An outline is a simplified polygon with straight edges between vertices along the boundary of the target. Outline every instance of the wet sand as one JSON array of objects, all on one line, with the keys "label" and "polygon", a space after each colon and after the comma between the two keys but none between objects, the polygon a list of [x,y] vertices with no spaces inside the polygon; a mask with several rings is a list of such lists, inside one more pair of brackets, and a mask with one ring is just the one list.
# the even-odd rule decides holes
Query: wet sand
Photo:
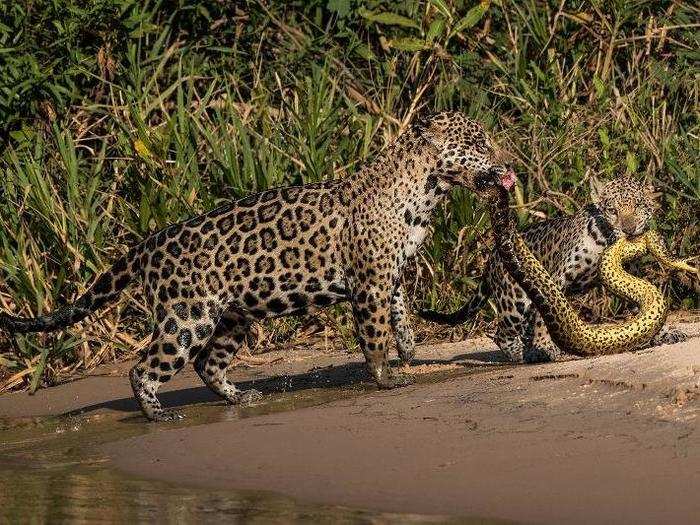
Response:
[{"label": "wet sand", "polygon": [[[391,391],[376,391],[367,379],[358,355],[311,351],[279,353],[280,361],[264,367],[236,368],[231,376],[268,394],[259,407],[220,409],[216,420],[148,426],[146,433],[98,446],[113,467],[129,475],[183,486],[272,491],[306,502],[394,512],[496,518],[545,523],[696,523],[700,512],[700,435],[697,428],[700,411],[700,322],[681,326],[695,337],[684,343],[615,356],[531,366],[498,366],[500,356],[487,338],[419,348],[419,371],[443,373],[423,376],[417,385]],[[127,423],[138,419],[125,376],[126,365],[102,368],[101,375],[38,392],[35,396],[16,394],[0,396],[0,416],[16,418],[52,413],[101,414]],[[163,397],[168,406],[216,401],[189,371],[174,380]],[[188,407],[188,415],[206,408]]]}]

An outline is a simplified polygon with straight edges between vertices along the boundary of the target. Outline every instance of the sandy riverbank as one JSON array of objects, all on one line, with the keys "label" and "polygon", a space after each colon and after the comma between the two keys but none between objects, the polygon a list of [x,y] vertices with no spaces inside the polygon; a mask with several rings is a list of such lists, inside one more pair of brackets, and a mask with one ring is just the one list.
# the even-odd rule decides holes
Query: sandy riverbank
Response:
[{"label": "sandy riverbank", "polygon": [[[700,514],[700,435],[697,428],[700,411],[700,322],[681,326],[694,337],[686,342],[623,355],[532,366],[501,367],[493,344],[486,338],[419,348],[419,371],[445,370],[444,374],[402,389],[378,392],[368,383],[358,355],[296,351],[270,356],[279,360],[265,367],[237,368],[231,376],[268,393],[259,410],[220,409],[222,416],[205,424],[152,425],[148,433],[99,447],[114,467],[133,475],[184,485],[231,489],[271,490],[305,501],[395,512],[498,518],[549,523],[572,522],[692,523]],[[0,416],[12,418],[71,412],[89,415],[99,413],[129,421],[138,419],[125,375],[126,365],[115,365],[83,380],[40,391],[36,395],[14,394],[0,396]],[[190,415],[216,399],[187,371],[170,383],[163,397],[167,405],[196,404],[187,409]],[[283,401],[283,409],[265,412],[265,404]]]}]

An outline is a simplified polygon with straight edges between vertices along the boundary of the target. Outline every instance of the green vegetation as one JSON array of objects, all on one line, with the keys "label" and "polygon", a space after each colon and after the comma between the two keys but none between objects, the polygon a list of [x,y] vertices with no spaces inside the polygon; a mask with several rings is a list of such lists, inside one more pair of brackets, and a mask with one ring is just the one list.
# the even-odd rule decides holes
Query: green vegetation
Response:
[{"label": "green vegetation", "polygon": [[[5,0],[0,11],[0,308],[25,315],[45,313],[71,300],[122,251],[152,230],[215,206],[219,201],[271,186],[300,183],[349,174],[400,132],[418,114],[447,108],[460,109],[486,124],[510,153],[523,182],[517,193],[521,222],[575,208],[587,199],[587,178],[630,172],[650,179],[662,193],[660,228],[676,254],[698,253],[700,202],[698,101],[699,7],[691,1],[451,1],[267,0],[234,2],[195,0]],[[0,390],[53,382],[60,374],[132,353],[146,332],[147,318],[138,288],[133,288],[120,302],[71,332],[0,340]],[[434,238],[417,259],[408,283],[417,303],[450,308],[460,303],[469,293],[483,266],[489,243],[487,218],[468,193],[456,190],[450,203],[438,214]],[[674,307],[697,307],[697,291],[687,281],[671,285]]]}]

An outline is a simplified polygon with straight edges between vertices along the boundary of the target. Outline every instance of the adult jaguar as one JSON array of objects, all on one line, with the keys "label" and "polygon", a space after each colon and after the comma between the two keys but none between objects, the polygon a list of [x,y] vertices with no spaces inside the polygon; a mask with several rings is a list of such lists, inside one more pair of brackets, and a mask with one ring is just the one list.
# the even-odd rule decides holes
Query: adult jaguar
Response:
[{"label": "adult jaguar", "polygon": [[[625,271],[623,264],[648,253],[652,254],[659,263],[671,270],[685,271],[697,275],[698,270],[687,263],[693,258],[677,259],[670,255],[658,233],[654,229],[632,238],[620,238],[604,251],[600,265],[601,280],[614,294],[639,304],[639,313],[621,322],[590,325],[584,322],[569,304],[557,281],[553,279],[541,263],[531,252],[517,230],[513,214],[509,208],[507,190],[482,177],[476,180],[476,189],[489,206],[492,225],[496,234],[496,245],[501,261],[511,276],[526,292],[533,302],[542,318],[553,343],[566,352],[581,356],[613,354],[642,348],[661,328],[666,318],[669,304],[663,293],[652,284]],[[537,334],[533,332],[534,344],[537,344]]]},{"label": "adult jaguar", "polygon": [[407,379],[391,372],[387,352],[393,330],[401,359],[408,362],[414,354],[414,343],[400,281],[402,269],[424,240],[433,210],[455,184],[472,188],[475,176],[488,177],[509,189],[515,181],[514,173],[502,163],[499,152],[482,127],[458,112],[442,112],[411,126],[375,159],[347,178],[295,187],[278,188],[251,195],[155,233],[130,250],[73,303],[50,315],[29,319],[0,314],[0,328],[16,333],[51,331],[70,326],[117,297],[135,277],[141,276],[156,323],[147,352],[129,374],[133,390],[144,414],[151,420],[170,420],[180,415],[162,408],[156,396],[157,389],[192,359],[199,376],[212,390],[232,404],[260,397],[259,391],[239,391],[226,376],[227,367],[249,333],[252,321],[277,316],[302,313],[343,301],[352,303],[358,340],[373,378],[382,389],[407,383]]},{"label": "adult jaguar", "polygon": [[[561,290],[568,294],[583,293],[597,283],[602,255],[617,239],[637,236],[646,231],[657,207],[652,188],[641,181],[628,176],[621,176],[604,183],[594,180],[591,185],[591,203],[572,215],[557,217],[535,223],[522,231],[522,237],[529,249],[535,254]],[[522,288],[505,268],[500,254],[495,249],[491,255],[482,280],[476,292],[461,309],[448,314],[426,309],[418,314],[425,319],[442,324],[456,325],[474,317],[491,296],[494,301],[498,314],[495,342],[512,362],[535,362],[560,359],[562,355],[560,349],[552,342],[539,314]],[[678,330],[664,330],[656,336],[652,344],[682,341],[686,336]],[[530,341],[532,332],[536,334],[535,341]]]}]

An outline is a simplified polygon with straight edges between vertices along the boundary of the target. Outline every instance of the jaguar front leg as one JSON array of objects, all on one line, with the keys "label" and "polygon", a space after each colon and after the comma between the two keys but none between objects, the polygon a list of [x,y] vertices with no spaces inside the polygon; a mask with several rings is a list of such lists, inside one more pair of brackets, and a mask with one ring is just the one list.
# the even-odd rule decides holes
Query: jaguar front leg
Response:
[{"label": "jaguar front leg", "polygon": [[659,333],[658,333],[646,347],[651,347],[678,343],[686,341],[688,339],[688,335],[682,330],[675,328],[663,327]]},{"label": "jaguar front leg", "polygon": [[361,284],[353,295],[352,305],[358,340],[366,360],[369,371],[380,388],[388,389],[412,383],[411,377],[393,371],[389,365],[388,354],[392,333],[391,318],[391,305],[392,295],[390,286],[384,289],[375,285]]}]

